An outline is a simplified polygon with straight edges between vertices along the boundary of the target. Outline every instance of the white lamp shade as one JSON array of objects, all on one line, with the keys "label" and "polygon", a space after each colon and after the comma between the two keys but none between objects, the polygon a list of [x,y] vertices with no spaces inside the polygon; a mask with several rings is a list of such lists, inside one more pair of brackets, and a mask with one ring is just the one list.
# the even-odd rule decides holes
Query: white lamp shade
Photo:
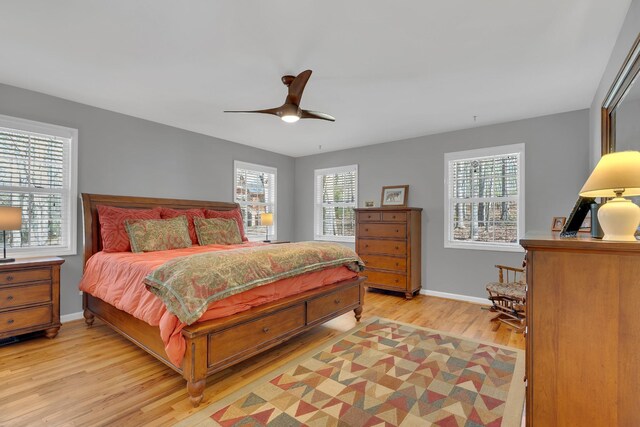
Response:
[{"label": "white lamp shade", "polygon": [[615,197],[618,190],[623,190],[623,196],[633,196],[640,195],[640,152],[636,151],[625,151],[607,154],[602,157],[579,193],[583,197]]},{"label": "white lamp shade", "polygon": [[262,227],[263,226],[272,226],[273,224],[273,213],[262,213],[260,217]]},{"label": "white lamp shade", "polygon": [[12,207],[0,206],[0,230],[20,230],[22,223],[22,209],[19,207]]}]

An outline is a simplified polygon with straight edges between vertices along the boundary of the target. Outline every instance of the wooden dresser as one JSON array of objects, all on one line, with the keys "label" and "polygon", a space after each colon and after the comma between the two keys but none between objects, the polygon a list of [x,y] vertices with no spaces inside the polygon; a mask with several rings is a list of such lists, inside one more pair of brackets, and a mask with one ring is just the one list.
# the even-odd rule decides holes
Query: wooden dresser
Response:
[{"label": "wooden dresser", "polygon": [[562,239],[549,237],[541,238],[527,236],[521,243],[527,251],[527,363],[527,425],[538,427],[569,426],[639,426],[640,420],[640,242],[606,242],[585,238]]},{"label": "wooden dresser", "polygon": [[367,277],[365,285],[370,287],[403,292],[408,300],[421,288],[421,216],[422,208],[357,208],[356,213],[356,251],[366,264],[366,269],[363,275]]},{"label": "wooden dresser", "polygon": [[32,332],[43,330],[48,338],[54,338],[57,334],[60,327],[60,267],[64,260],[60,258],[50,257],[52,258],[35,258],[21,259],[8,263],[0,263],[0,338],[6,338]]}]

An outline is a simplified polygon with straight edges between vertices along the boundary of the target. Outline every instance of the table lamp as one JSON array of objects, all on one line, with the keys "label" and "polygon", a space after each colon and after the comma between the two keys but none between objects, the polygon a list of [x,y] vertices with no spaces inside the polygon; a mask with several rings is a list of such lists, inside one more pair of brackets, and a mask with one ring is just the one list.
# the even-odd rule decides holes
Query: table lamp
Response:
[{"label": "table lamp", "polygon": [[273,213],[263,213],[260,215],[261,225],[266,227],[266,238],[264,242],[270,242],[268,235],[269,227],[273,225]]},{"label": "table lamp", "polygon": [[635,233],[640,222],[640,207],[622,196],[635,196],[640,195],[640,151],[624,151],[604,155],[600,160],[581,190],[579,195],[583,197],[615,197],[601,206],[598,212],[598,219],[604,234],[603,240],[616,241],[636,241]]},{"label": "table lamp", "polygon": [[3,263],[15,261],[15,258],[7,258],[6,253],[6,230],[20,230],[22,223],[22,209],[19,207],[14,207],[0,206],[0,230],[2,230],[3,236],[3,258],[0,259],[0,263]]}]

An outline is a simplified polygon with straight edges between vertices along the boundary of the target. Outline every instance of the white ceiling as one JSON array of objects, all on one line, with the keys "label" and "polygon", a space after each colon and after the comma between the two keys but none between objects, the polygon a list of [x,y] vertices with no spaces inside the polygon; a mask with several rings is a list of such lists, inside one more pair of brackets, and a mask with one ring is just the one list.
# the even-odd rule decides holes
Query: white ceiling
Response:
[{"label": "white ceiling", "polygon": [[[102,0],[3,0],[0,15],[0,82],[293,156],[330,151],[589,107],[631,0],[406,0],[401,2],[378,0],[286,0]],[[254,109],[274,107],[283,103],[287,91],[280,81],[282,74],[296,74],[309,67],[314,72],[306,88],[301,107],[335,115],[336,123],[306,119],[290,125],[268,115],[223,114],[224,109]]]}]

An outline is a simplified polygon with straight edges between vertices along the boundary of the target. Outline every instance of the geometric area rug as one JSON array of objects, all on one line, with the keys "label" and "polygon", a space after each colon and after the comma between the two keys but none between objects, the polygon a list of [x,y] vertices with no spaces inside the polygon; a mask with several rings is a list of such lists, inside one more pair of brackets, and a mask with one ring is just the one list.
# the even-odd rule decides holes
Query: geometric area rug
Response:
[{"label": "geometric area rug", "polygon": [[466,426],[520,426],[525,393],[524,381],[524,351],[459,337],[421,327],[378,318],[374,318],[286,365],[191,416],[179,424],[187,426],[309,426],[314,427],[337,426]]}]

